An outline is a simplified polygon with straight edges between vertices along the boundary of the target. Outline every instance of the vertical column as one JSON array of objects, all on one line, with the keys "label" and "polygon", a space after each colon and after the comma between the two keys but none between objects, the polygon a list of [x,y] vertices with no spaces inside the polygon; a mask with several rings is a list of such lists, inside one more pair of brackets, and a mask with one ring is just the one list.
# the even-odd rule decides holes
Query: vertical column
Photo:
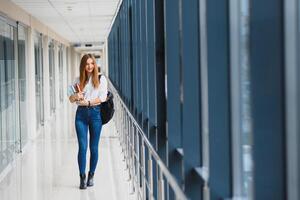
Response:
[{"label": "vertical column", "polygon": [[[27,131],[28,135],[28,140],[32,140],[36,138],[37,134],[37,128],[36,123],[37,125],[36,106],[36,95],[35,72],[35,60],[34,43],[35,31],[32,27],[28,27],[28,32],[27,36],[28,40],[28,44],[26,50],[27,63],[26,86],[26,104],[27,104],[26,108],[27,110],[26,115],[28,124],[27,128],[29,129]],[[24,179],[28,179],[32,180],[31,184],[37,184],[37,173],[38,173],[36,168],[37,164],[36,162],[37,158],[35,149],[33,149],[37,147],[33,147],[31,155],[33,159],[29,163],[29,167],[32,169],[36,169],[30,174],[24,173]],[[36,193],[36,188],[32,187],[29,187],[29,184],[24,186],[25,190],[29,192],[24,194],[23,193],[22,198],[37,198]],[[33,194],[35,195],[28,195]]]},{"label": "vertical column", "polygon": [[300,118],[300,95],[299,91],[300,85],[300,68],[299,70],[300,62],[299,56],[300,42],[299,25],[300,17],[300,12],[299,1],[295,0],[285,0],[285,22],[285,63],[286,65],[285,70],[285,74],[286,106],[286,130],[287,152],[286,154],[288,158],[287,167],[288,173],[287,171],[288,200],[296,200],[300,199],[300,193],[299,189],[300,185],[300,159],[299,155],[300,149],[300,138],[299,134],[300,130],[300,126],[299,122]]},{"label": "vertical column", "polygon": [[44,85],[43,83],[44,89],[43,87],[44,93],[44,104],[45,122],[46,122],[49,120],[50,116],[50,92],[49,67],[49,48],[48,44],[49,40],[48,36],[43,36],[42,41],[43,39],[42,45],[43,43],[43,75],[44,81],[43,79]]},{"label": "vertical column", "polygon": [[[167,128],[168,140],[168,152],[169,168],[171,172],[175,177],[180,185],[183,181],[182,172],[182,167],[183,155],[179,152],[182,152],[182,114],[180,98],[181,93],[180,86],[181,88],[180,71],[180,61],[179,28],[179,1],[169,0],[165,0],[165,11],[164,15],[165,19],[165,49],[166,57],[165,59],[167,75],[167,118],[168,124]],[[172,199],[175,197],[171,196],[169,197]]]},{"label": "vertical column", "polygon": [[16,149],[17,152],[21,152],[21,129],[20,109],[20,92],[19,88],[22,86],[19,83],[19,73],[20,75],[19,69],[18,67],[20,63],[19,58],[20,58],[18,48],[19,39],[18,36],[19,26],[17,22],[16,27],[13,32],[14,42],[13,44],[14,54],[15,59],[14,57],[15,62],[13,66],[15,70],[14,71],[14,88],[13,88],[15,91],[15,124],[16,122],[15,129],[15,139],[14,139],[16,143],[15,145]]},{"label": "vertical column", "polygon": [[141,81],[141,40],[141,34],[140,30],[141,25],[140,23],[141,19],[141,15],[140,10],[141,1],[137,0],[136,1],[136,34],[137,32],[136,39],[136,76],[137,94],[136,92],[137,100],[137,121],[140,123],[142,107]]},{"label": "vertical column", "polygon": [[137,81],[136,77],[137,59],[137,33],[136,29],[137,25],[136,20],[136,0],[132,0],[132,7],[131,11],[132,15],[131,14],[132,28],[132,70],[133,88],[133,111],[135,118],[137,115]]},{"label": "vertical column", "polygon": [[158,150],[158,153],[163,161],[167,163],[167,148],[166,125],[166,111],[165,76],[165,64],[164,31],[164,2],[159,0],[154,0],[154,7],[155,17],[154,15],[155,23],[155,61],[156,79],[154,79],[155,83],[156,97],[155,101],[157,106],[156,114]]},{"label": "vertical column", "polygon": [[[34,55],[35,57],[34,48],[34,31],[32,27],[28,28],[28,50],[27,48],[28,67],[27,82],[28,88],[27,95],[28,93],[27,100],[28,105],[27,107],[28,111],[27,114],[27,118],[30,123],[28,125],[28,133],[29,139],[33,139],[35,138],[37,133],[36,130],[36,101],[35,90],[36,92],[35,85],[35,60]],[[30,113],[29,111],[30,108]]]},{"label": "vertical column", "polygon": [[283,0],[267,0],[263,1],[257,0],[252,0],[250,3],[250,25],[251,29],[250,40],[250,61],[251,65],[250,74],[251,80],[252,102],[253,130],[253,157],[255,165],[254,176],[254,199],[287,199],[286,175],[285,171],[286,165],[285,138],[286,130],[285,108],[284,106],[286,101],[285,97],[284,76],[284,50],[283,15]]},{"label": "vertical column", "polygon": [[154,18],[154,10],[153,1],[151,0],[147,0],[147,7],[146,11],[147,17],[146,16],[147,24],[146,29],[147,39],[146,43],[147,47],[147,70],[148,80],[148,102],[149,120],[148,125],[149,139],[152,144],[154,148],[157,148],[156,140],[157,122],[156,117],[156,113],[157,107],[155,99],[156,99],[156,87],[155,89],[156,84],[154,80],[156,80],[156,75],[155,54],[155,48],[154,50],[155,44],[154,37],[155,33],[154,24],[155,23]]},{"label": "vertical column", "polygon": [[195,176],[194,169],[202,165],[202,160],[201,151],[202,147],[201,126],[201,103],[200,94],[201,90],[200,77],[200,62],[199,57],[200,53],[199,40],[199,0],[189,0],[191,1],[180,0],[181,16],[180,14],[181,23],[180,25],[182,30],[181,35],[181,51],[182,61],[183,98],[180,100],[184,103],[182,109],[183,115],[182,121],[183,135],[184,170],[185,180],[185,191],[188,197],[192,199],[202,199],[202,182],[199,177]]},{"label": "vertical column", "polygon": [[131,109],[131,101],[132,103],[131,96],[131,90],[130,92],[131,86],[130,88],[132,79],[130,77],[130,45],[129,28],[129,1],[127,0],[126,3],[125,21],[126,23],[126,35],[125,39],[126,47],[125,51],[126,53],[126,72],[127,80],[129,81],[126,81],[127,85],[127,92],[128,104],[128,108]]},{"label": "vertical column", "polygon": [[106,39],[105,44],[105,46],[102,54],[103,64],[102,68],[104,69],[106,77],[108,77],[109,73],[109,67],[108,67],[110,63],[109,64],[108,55],[108,39]]},{"label": "vertical column", "polygon": [[71,62],[72,64],[71,59],[71,47],[67,47],[66,50],[66,59],[68,59],[66,69],[67,67],[67,86],[73,82],[71,75],[71,66],[72,66]]},{"label": "vertical column", "polygon": [[63,50],[62,48],[63,53],[62,57],[63,61],[63,72],[62,70],[63,76],[63,81],[62,96],[64,100],[62,101],[64,102],[69,99],[66,98],[67,94],[67,90],[68,82],[67,84],[68,79],[68,75],[67,71],[68,71],[67,61],[68,57],[67,50],[66,46],[63,46]]},{"label": "vertical column", "polygon": [[129,70],[130,86],[129,84],[130,90],[130,110],[133,114],[134,112],[134,86],[133,69],[133,5],[132,0],[129,0],[128,15],[128,31],[129,49]]},{"label": "vertical column", "polygon": [[[206,0],[206,7],[201,9],[200,12],[204,12],[206,8],[206,25],[201,24],[200,29],[202,33],[203,26],[206,26],[207,32],[206,31],[207,37],[206,41],[207,45],[207,67],[208,89],[208,108],[209,116],[208,120],[209,138],[209,180],[208,184],[210,188],[210,199],[213,200],[230,198],[232,189],[231,158],[231,142],[230,97],[230,86],[229,77],[230,71],[229,60],[229,27],[228,18],[229,12],[227,0]],[[205,13],[200,13],[200,19],[202,15]]]},{"label": "vertical column", "polygon": [[146,17],[146,8],[147,4],[146,1],[141,1],[141,67],[142,87],[142,94],[141,92],[142,98],[142,111],[143,109],[142,118],[142,127],[147,136],[148,134],[148,122],[149,118],[148,97],[148,72],[147,67],[148,69],[147,61],[147,57],[148,49],[146,45],[146,28],[147,24]]},{"label": "vertical column", "polygon": [[79,73],[79,66],[77,66],[77,62],[76,59],[77,59],[75,51],[73,47],[71,47],[70,50],[70,76],[71,80],[70,78],[71,82],[68,84],[71,84],[74,80],[76,76],[76,70],[78,70],[78,75]]},{"label": "vertical column", "polygon": [[59,49],[59,44],[56,40],[54,43],[54,65],[55,73],[54,71],[55,76],[54,81],[55,79],[55,97],[56,113],[57,111],[58,110],[60,106],[60,102],[59,87],[60,86],[59,81],[59,55],[58,57]]},{"label": "vertical column", "polygon": [[131,46],[130,29],[130,24],[129,20],[130,16],[130,1],[128,0],[126,2],[126,14],[125,12],[126,20],[126,49],[127,73],[128,82],[127,82],[128,100],[128,107],[130,111],[132,107],[132,94],[131,87],[132,83],[131,70],[131,56],[130,58],[131,52]]}]

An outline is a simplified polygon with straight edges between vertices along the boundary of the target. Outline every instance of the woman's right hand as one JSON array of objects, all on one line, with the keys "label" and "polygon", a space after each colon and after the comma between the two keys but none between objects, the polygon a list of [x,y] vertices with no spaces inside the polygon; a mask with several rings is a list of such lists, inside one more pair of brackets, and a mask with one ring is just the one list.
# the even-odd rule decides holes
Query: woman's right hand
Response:
[{"label": "woman's right hand", "polygon": [[75,94],[76,96],[75,95],[76,101],[80,101],[84,99],[84,95],[83,92],[79,92]]}]

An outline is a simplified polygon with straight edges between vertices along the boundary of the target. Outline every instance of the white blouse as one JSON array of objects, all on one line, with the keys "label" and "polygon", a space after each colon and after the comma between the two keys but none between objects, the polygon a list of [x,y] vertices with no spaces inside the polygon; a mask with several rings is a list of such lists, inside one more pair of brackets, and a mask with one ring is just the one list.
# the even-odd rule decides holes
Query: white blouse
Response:
[{"label": "white blouse", "polygon": [[[100,79],[100,86],[99,84],[98,88],[94,88],[91,77],[90,79],[89,77],[88,83],[85,86],[83,90],[85,100],[88,101],[95,100],[93,99],[99,98],[101,102],[107,101],[106,100],[108,91],[107,88],[108,85],[107,80],[103,74]],[[73,85],[68,85],[68,91],[67,93],[69,97],[74,94],[74,92],[72,88],[72,86],[80,83],[79,77],[77,77],[73,83]]]}]

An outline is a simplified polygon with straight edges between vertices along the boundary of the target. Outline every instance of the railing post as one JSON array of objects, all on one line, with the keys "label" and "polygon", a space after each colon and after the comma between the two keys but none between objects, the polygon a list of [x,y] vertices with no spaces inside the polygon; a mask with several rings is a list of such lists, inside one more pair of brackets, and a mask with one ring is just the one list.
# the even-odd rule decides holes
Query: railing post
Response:
[{"label": "railing post", "polygon": [[120,106],[120,125],[119,129],[120,127],[120,132],[121,146],[122,147],[121,150],[123,154],[123,125],[122,127],[123,121],[123,109],[121,103]]},{"label": "railing post", "polygon": [[125,109],[124,110],[124,146],[125,144],[124,148],[125,152],[124,154],[125,158],[125,168],[126,166],[125,170],[128,169],[128,132],[127,119],[127,115]]},{"label": "railing post", "polygon": [[159,189],[158,187],[158,200],[164,200],[165,195],[164,186],[164,182],[163,175],[161,171],[162,170],[159,170],[159,174],[158,185]]},{"label": "railing post", "polygon": [[137,135],[136,133],[137,138],[137,142],[136,144],[137,152],[136,150],[137,154],[137,178],[138,176],[137,180],[137,183],[138,193],[140,193],[140,146],[139,142],[140,144],[139,139],[139,131],[137,128]]},{"label": "railing post", "polygon": [[131,157],[132,156],[131,153],[131,130],[132,132],[131,127],[131,120],[128,114],[127,117],[127,128],[128,126],[127,130],[128,128],[127,139],[128,147],[127,145],[128,159],[128,166],[130,165]]},{"label": "railing post", "polygon": [[149,190],[150,200],[154,199],[153,196],[153,173],[152,160],[152,156],[150,152],[149,152],[148,167],[148,174]]},{"label": "railing post", "polygon": [[134,193],[135,191],[134,183],[135,173],[135,169],[134,171],[135,165],[135,161],[134,163],[135,157],[135,150],[134,152],[135,142],[134,138],[135,136],[134,131],[134,127],[132,119],[130,119],[130,127],[131,133],[130,131],[131,138],[131,142],[130,151],[131,155],[130,164],[130,180],[131,178],[130,182],[131,186],[130,184],[131,193]]},{"label": "railing post", "polygon": [[126,158],[125,146],[124,148],[125,145],[125,129],[124,131],[125,127],[125,119],[124,114],[125,116],[125,109],[123,104],[122,106],[122,123],[121,127],[122,131],[122,151],[124,154],[124,161]]},{"label": "railing post", "polygon": [[129,166],[127,166],[129,169],[130,161],[130,155],[131,157],[130,153],[131,137],[130,120],[130,116],[129,118],[128,114],[126,114],[127,118],[127,124],[126,122],[127,126],[127,138],[126,136],[127,140],[127,165]]},{"label": "railing post", "polygon": [[145,168],[146,170],[145,163],[146,165],[145,158],[145,147],[144,140],[142,137],[142,155],[141,153],[142,159],[142,185],[143,199],[146,199],[146,177],[145,175],[146,173]]}]

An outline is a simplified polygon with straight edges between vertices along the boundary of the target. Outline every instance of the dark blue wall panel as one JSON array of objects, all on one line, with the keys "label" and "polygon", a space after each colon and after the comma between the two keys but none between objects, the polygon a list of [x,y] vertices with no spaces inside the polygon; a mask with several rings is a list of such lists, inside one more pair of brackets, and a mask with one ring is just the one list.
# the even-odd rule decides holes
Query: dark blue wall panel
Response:
[{"label": "dark blue wall panel", "polygon": [[178,153],[178,149],[182,148],[182,113],[180,99],[181,91],[179,88],[181,87],[180,74],[180,51],[179,28],[179,0],[165,0],[165,58],[167,77],[167,120],[168,124],[167,128],[168,146],[168,152],[169,166],[170,170],[177,180],[179,184],[183,184],[182,169],[182,161],[183,157]]},{"label": "dark blue wall panel", "polygon": [[193,172],[194,168],[201,166],[202,162],[201,149],[202,148],[201,141],[201,119],[200,96],[200,61],[199,57],[200,53],[199,30],[199,0],[191,0],[189,1],[181,0],[181,25],[182,29],[181,40],[181,52],[182,60],[183,82],[183,141],[184,163],[185,185],[185,190],[188,196],[192,199],[202,199],[201,182],[195,175]]},{"label": "dark blue wall panel", "polygon": [[285,132],[284,105],[285,101],[284,96],[284,52],[283,35],[283,0],[267,0],[263,1],[255,0],[251,0],[251,13],[250,26],[251,30],[250,39],[250,55],[252,87],[251,89],[252,93],[253,134],[254,144],[253,156],[255,165],[254,176],[254,198],[259,200],[262,199],[272,199],[274,200],[287,199],[286,193],[285,154]]},{"label": "dark blue wall panel", "polygon": [[229,198],[232,196],[232,191],[231,154],[231,141],[230,126],[231,122],[230,107],[230,85],[229,80],[230,76],[229,59],[229,23],[228,25],[229,12],[227,0],[209,0],[207,3],[207,40],[208,62],[208,91],[209,113],[209,172],[210,176],[209,180],[210,194],[211,199],[213,200]]}]

